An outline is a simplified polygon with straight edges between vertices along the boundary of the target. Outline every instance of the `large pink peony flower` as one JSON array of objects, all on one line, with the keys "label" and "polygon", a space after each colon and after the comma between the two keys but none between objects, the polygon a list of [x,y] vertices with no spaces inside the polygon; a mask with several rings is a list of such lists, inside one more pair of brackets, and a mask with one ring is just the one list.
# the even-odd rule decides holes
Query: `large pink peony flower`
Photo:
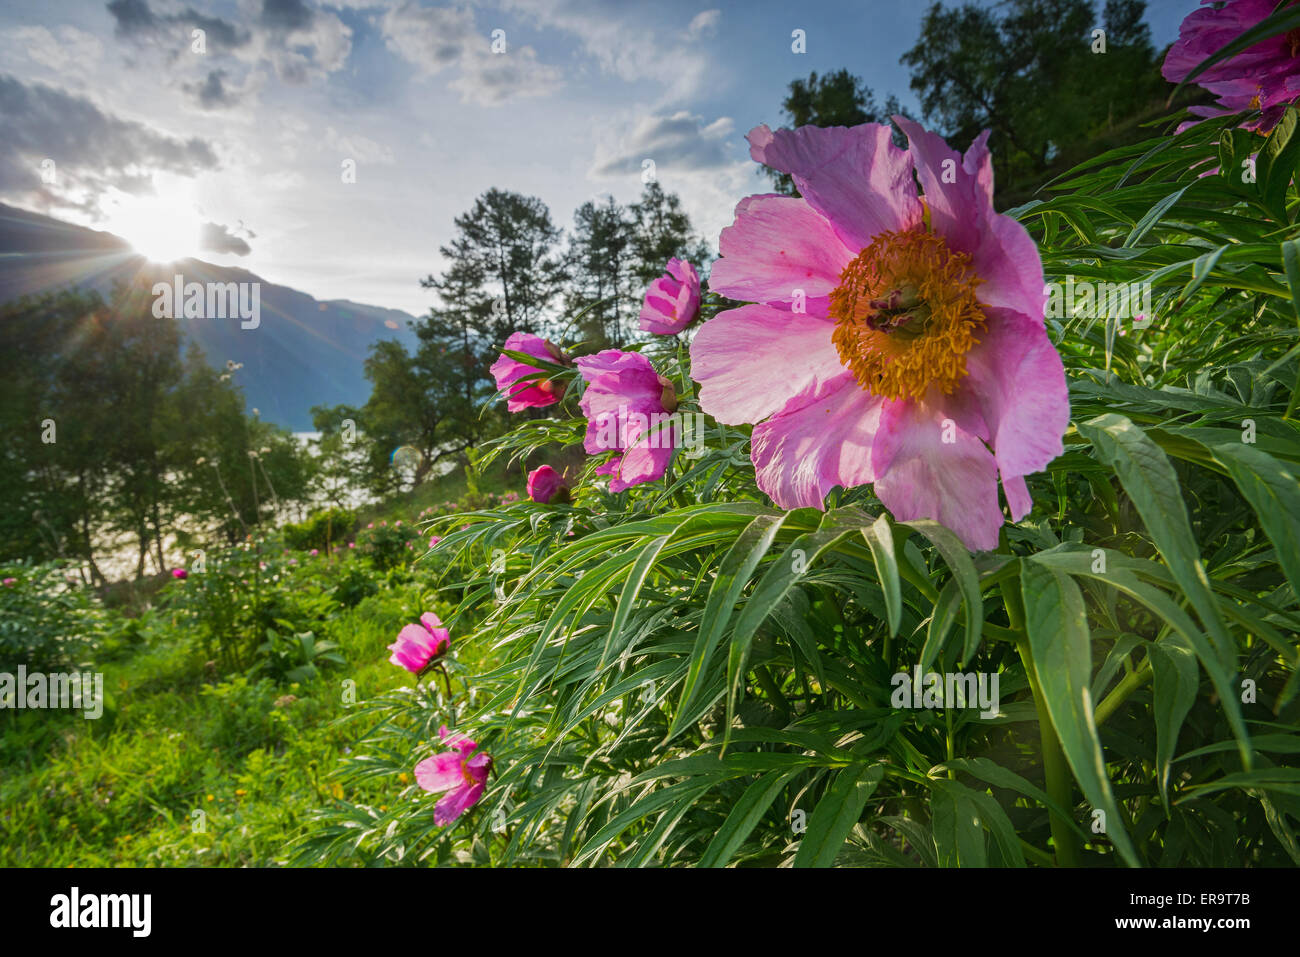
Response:
[{"label": "large pink peony flower", "polygon": [[485,753],[476,753],[477,743],[465,736],[451,732],[444,726],[439,729],[441,739],[456,750],[436,754],[418,763],[414,769],[417,783],[423,789],[433,793],[448,792],[435,806],[434,815],[435,823],[440,826],[450,824],[479,800],[483,794],[492,765],[492,758]]},{"label": "large pink peony flower", "polygon": [[772,131],[763,125],[748,134],[753,159],[791,174],[803,198],[761,194],[740,201],[734,223],[720,234],[721,259],[713,265],[710,289],[753,304],[724,312],[702,325],[690,349],[702,408],[725,424],[753,423],[752,454],[759,486],[782,508],[821,507],[831,487],[873,484],[879,498],[899,520],[932,518],[953,529],[971,549],[994,549],[1003,520],[998,494],[999,477],[1014,521],[1032,507],[1024,477],[1059,456],[1070,413],[1062,363],[1044,328],[1045,286],[1037,247],[1018,222],[994,212],[987,131],[961,156],[916,123],[898,116],[910,148],[896,148],[886,125]]},{"label": "large pink peony flower", "polygon": [[669,260],[666,266],[666,274],[650,284],[645,295],[639,318],[641,330],[662,335],[671,335],[679,332],[692,322],[698,314],[701,300],[699,276],[694,267],[688,262],[674,258]]},{"label": "large pink peony flower", "polygon": [[599,467],[596,474],[612,475],[610,491],[617,493],[635,485],[656,480],[663,476],[672,457],[676,438],[676,425],[668,418],[676,408],[676,393],[670,381],[657,374],[649,360],[639,353],[606,350],[594,355],[576,358],[575,363],[588,386],[579,405],[589,421],[583,448],[592,455],[614,449],[621,453]]},{"label": "large pink peony flower", "polygon": [[[564,395],[564,386],[550,378],[524,379],[528,376],[535,376],[544,370],[517,360],[503,353],[490,368],[499,390],[507,396],[507,411],[517,412],[529,407],[545,407],[559,402]],[[559,349],[547,340],[535,335],[516,331],[507,338],[504,348],[511,351],[525,353],[552,363],[565,364],[569,361]]]},{"label": "large pink peony flower", "polygon": [[568,501],[568,490],[564,483],[562,474],[549,465],[543,465],[529,473],[527,480],[527,493],[532,501],[542,504],[549,504],[554,500],[558,502]]},{"label": "large pink peony flower", "polygon": [[[1300,97],[1300,31],[1293,30],[1260,42],[1210,67],[1192,81],[1218,96],[1218,106],[1192,106],[1189,111],[1203,117],[1220,116],[1252,110],[1262,110],[1262,117],[1245,125],[1263,132],[1271,130],[1290,103]],[[1162,67],[1162,75],[1171,82],[1180,82],[1204,60],[1268,17],[1278,5],[1276,0],[1232,0],[1212,6],[1215,0],[1202,0],[1202,7],[1189,14],[1181,23],[1179,39],[1171,46]]]},{"label": "large pink peony flower", "polygon": [[433,613],[427,612],[420,616],[420,623],[406,625],[400,631],[395,642],[387,647],[393,652],[389,662],[404,668],[414,674],[418,674],[446,653],[450,644],[449,629],[441,627],[441,620]]}]

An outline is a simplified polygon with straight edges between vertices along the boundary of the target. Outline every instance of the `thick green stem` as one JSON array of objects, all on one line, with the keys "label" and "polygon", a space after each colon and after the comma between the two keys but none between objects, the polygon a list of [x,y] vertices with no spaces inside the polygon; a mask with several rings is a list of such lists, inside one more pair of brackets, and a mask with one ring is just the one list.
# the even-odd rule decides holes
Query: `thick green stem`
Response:
[{"label": "thick green stem", "polygon": [[1100,725],[1116,711],[1133,692],[1147,683],[1153,676],[1149,658],[1135,670],[1126,675],[1116,686],[1097,706],[1095,710],[1095,724]]},{"label": "thick green stem", "polygon": [[[1046,702],[1037,676],[1032,653],[1026,632],[1023,601],[1017,589],[1003,586],[1003,598],[1011,630],[1023,636],[1016,646],[1024,664],[1034,701],[1039,729],[1045,781],[1048,794],[1059,807],[1067,809],[1073,806],[1071,779],[1061,746],[1046,707]],[[1070,822],[1054,811],[1049,811],[1049,820],[1058,867],[1079,867],[1079,850]]]},{"label": "thick green stem", "polygon": [[[1032,653],[1027,640],[1018,646],[1026,671],[1035,705],[1040,736],[1043,765],[1047,793],[1059,807],[1068,809],[1073,806],[1071,779],[1061,746],[1047,710],[1044,696],[1036,674]],[[1054,811],[1049,811],[1049,819],[1058,866],[1079,867],[1079,849],[1069,822]]]}]

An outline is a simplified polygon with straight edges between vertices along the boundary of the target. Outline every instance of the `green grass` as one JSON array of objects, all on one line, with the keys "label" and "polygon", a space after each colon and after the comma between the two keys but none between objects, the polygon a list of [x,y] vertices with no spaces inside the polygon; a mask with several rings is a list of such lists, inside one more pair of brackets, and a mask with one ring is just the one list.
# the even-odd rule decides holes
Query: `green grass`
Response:
[{"label": "green grass", "polygon": [[172,613],[149,612],[132,627],[140,642],[103,653],[92,669],[104,671],[105,713],[100,720],[85,720],[79,712],[3,710],[0,718],[0,866],[268,866],[286,863],[288,842],[302,833],[307,813],[338,798],[382,805],[409,782],[376,778],[346,792],[328,776],[364,729],[346,719],[345,680],[354,680],[357,701],[412,682],[410,675],[387,662],[386,644],[422,609],[447,614],[446,605],[429,600],[428,573],[415,565],[411,583],[385,584],[379,592],[324,622],[316,634],[338,643],[347,666],[329,666],[307,683],[279,684],[246,675],[216,676],[197,643]]}]

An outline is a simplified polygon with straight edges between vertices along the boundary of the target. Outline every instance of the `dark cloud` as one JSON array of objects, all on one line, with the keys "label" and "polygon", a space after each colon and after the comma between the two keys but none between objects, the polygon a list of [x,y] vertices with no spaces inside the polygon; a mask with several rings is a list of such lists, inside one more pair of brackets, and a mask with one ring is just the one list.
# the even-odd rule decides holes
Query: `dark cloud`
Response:
[{"label": "dark cloud", "polygon": [[261,19],[263,24],[273,29],[291,31],[305,29],[313,22],[314,12],[300,0],[264,0]]},{"label": "dark cloud", "polygon": [[179,49],[188,48],[191,42],[191,29],[198,28],[204,30],[207,48],[211,52],[223,52],[246,46],[251,40],[250,33],[221,18],[208,16],[188,7],[178,14],[158,14],[153,11],[146,0],[112,0],[106,7],[116,21],[115,32],[121,38],[136,41],[161,41],[172,43]]},{"label": "dark cloud", "polygon": [[[25,194],[51,194],[51,187],[64,194],[70,186],[90,194],[89,206],[109,186],[137,194],[149,191],[152,172],[163,171],[189,176],[218,167],[218,159],[210,143],[198,137],[174,138],[152,127],[104,113],[90,100],[38,83],[27,85],[7,73],[0,76],[0,192],[15,198]],[[53,161],[56,174],[53,184],[42,181],[41,170],[45,160]]]},{"label": "dark cloud", "polygon": [[219,253],[225,253],[243,256],[247,255],[251,252],[251,248],[245,240],[236,235],[226,226],[211,222],[206,222],[201,225],[199,246],[201,250]]},{"label": "dark cloud", "polygon": [[182,88],[191,95],[202,109],[211,110],[233,107],[238,103],[239,97],[233,93],[225,83],[227,75],[226,70],[211,70],[204,80],[191,83],[183,83]]},{"label": "dark cloud", "polygon": [[704,126],[700,118],[683,111],[668,116],[648,116],[639,121],[614,154],[598,161],[593,171],[598,177],[641,172],[643,159],[652,159],[657,166],[683,172],[718,169],[727,166],[732,160],[728,147],[727,137],[731,130],[731,121],[723,119]]},{"label": "dark cloud", "polygon": [[145,0],[113,0],[107,6],[116,21],[116,31],[119,36],[127,36],[156,29],[157,21]]},{"label": "dark cloud", "polygon": [[[191,48],[191,32],[195,27],[205,30],[206,55],[227,55],[250,69],[267,63],[281,80],[295,84],[310,83],[342,68],[351,52],[352,31],[336,14],[314,8],[303,0],[263,0],[259,12],[241,6],[241,18],[237,22],[203,14],[188,6],[180,13],[165,13],[150,6],[148,0],[112,0],[106,6],[116,21],[116,35],[138,46],[169,52],[173,65]],[[185,89],[202,100],[203,84],[190,82]],[[247,71],[236,69],[236,77]],[[230,91],[227,82],[220,85]]]}]

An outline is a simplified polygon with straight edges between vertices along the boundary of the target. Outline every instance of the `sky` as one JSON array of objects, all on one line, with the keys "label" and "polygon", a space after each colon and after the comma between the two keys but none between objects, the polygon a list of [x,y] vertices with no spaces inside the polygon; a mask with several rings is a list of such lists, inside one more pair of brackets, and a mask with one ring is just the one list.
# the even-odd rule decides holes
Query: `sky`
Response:
[{"label": "sky", "polygon": [[[443,267],[438,249],[453,236],[453,219],[491,186],[539,196],[564,229],[581,203],[607,195],[628,203],[639,196],[648,159],[661,186],[680,195],[697,229],[714,247],[739,198],[771,187],[749,158],[744,136],[756,124],[778,125],[789,80],[845,67],[862,78],[882,103],[889,93],[917,112],[900,55],[915,42],[926,3],[919,0],[704,0],[504,0],[455,4],[410,0],[43,0],[0,6],[0,201],[121,235],[152,259],[194,255],[215,263],[239,266],[322,299],[345,299],[423,314],[432,302],[418,280]],[[1157,48],[1169,43],[1195,0],[1151,0],[1146,13]]]}]

